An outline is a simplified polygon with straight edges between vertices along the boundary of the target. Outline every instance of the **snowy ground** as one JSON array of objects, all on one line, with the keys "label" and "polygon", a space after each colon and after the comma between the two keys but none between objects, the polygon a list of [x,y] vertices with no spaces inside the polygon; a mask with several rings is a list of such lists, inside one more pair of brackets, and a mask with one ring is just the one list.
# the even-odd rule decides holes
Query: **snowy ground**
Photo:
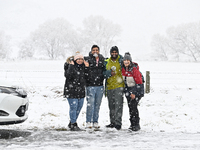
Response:
[{"label": "snowy ground", "polygon": [[[28,149],[83,149],[189,149],[200,149],[200,145],[199,141],[200,137],[200,100],[199,93],[200,85],[199,72],[200,63],[150,62],[138,62],[144,75],[146,70],[151,72],[151,93],[147,94],[142,99],[139,107],[141,122],[141,131],[132,133],[127,130],[129,126],[129,117],[127,103],[124,99],[123,126],[121,131],[111,130],[106,129],[104,126],[109,124],[109,119],[107,99],[104,97],[101,105],[99,121],[102,131],[91,132],[87,131],[79,132],[75,132],[67,131],[67,125],[69,121],[69,108],[67,100],[62,97],[64,81],[63,72],[63,67],[64,61],[22,61],[6,62],[0,61],[0,78],[11,81],[16,84],[19,83],[27,89],[30,102],[28,113],[29,117],[28,120],[21,124],[4,126],[0,126],[0,131],[10,131],[11,133],[18,132],[20,137],[0,139],[0,149],[13,149],[17,150]],[[83,129],[85,128],[86,100],[78,120],[79,126]]]}]

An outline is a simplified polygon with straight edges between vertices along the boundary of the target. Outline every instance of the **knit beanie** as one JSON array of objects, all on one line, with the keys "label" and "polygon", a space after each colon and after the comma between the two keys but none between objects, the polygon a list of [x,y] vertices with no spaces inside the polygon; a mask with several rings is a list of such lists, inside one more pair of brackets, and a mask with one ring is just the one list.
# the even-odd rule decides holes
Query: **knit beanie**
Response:
[{"label": "knit beanie", "polygon": [[132,62],[131,54],[128,52],[126,52],[124,56],[123,61],[127,60],[131,60],[129,61]]},{"label": "knit beanie", "polygon": [[112,48],[111,46],[110,53],[113,53],[111,52],[116,51],[119,55],[119,50],[117,46],[113,46]]},{"label": "knit beanie", "polygon": [[83,55],[81,54],[79,53],[81,52],[76,52],[76,55],[74,57],[75,62],[76,60],[81,58],[84,59]]}]

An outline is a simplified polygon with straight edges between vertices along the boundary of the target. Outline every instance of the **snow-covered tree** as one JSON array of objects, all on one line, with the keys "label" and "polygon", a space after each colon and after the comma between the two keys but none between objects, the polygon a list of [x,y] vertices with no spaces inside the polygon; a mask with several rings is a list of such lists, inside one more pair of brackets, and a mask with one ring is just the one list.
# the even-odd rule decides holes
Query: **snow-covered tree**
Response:
[{"label": "snow-covered tree", "polygon": [[165,37],[162,36],[158,34],[157,34],[153,36],[153,39],[151,45],[154,51],[156,59],[164,61],[167,61],[168,59],[168,47],[166,45],[167,43],[165,42],[167,42],[165,38]]},{"label": "snow-covered tree", "polygon": [[84,37],[84,41],[86,50],[90,50],[90,49],[93,44],[97,44],[100,48],[101,49],[101,53],[106,57],[107,57],[109,53],[109,48],[110,50],[111,46],[116,45],[117,39],[117,38],[121,33],[121,29],[120,25],[116,24],[109,20],[105,19],[101,16],[91,16],[85,19],[84,18],[83,25],[84,26],[83,30],[81,30],[82,37]]},{"label": "snow-covered tree", "polygon": [[3,31],[0,31],[0,57],[1,59],[6,58],[8,57],[11,51],[10,44],[10,37],[6,35]]},{"label": "snow-covered tree", "polygon": [[200,22],[196,23],[190,23],[181,25],[175,28],[176,27],[173,27],[169,28],[167,33],[169,39],[171,39],[171,44],[174,50],[181,54],[185,55],[193,59],[193,61],[197,61],[200,60]]},{"label": "snow-covered tree", "polygon": [[70,23],[64,19],[62,18],[58,18],[58,19],[46,21],[44,24],[40,25],[38,29],[32,33],[31,38],[32,42],[33,40],[34,46],[40,51],[38,52],[47,56],[52,59],[56,59],[62,57],[66,57],[66,54],[68,54],[80,48],[78,39],[77,34]]},{"label": "snow-covered tree", "polygon": [[20,49],[18,54],[19,58],[32,58],[35,52],[35,51],[33,43],[30,38],[29,38],[25,40],[21,43],[19,47]]},{"label": "snow-covered tree", "polygon": [[167,29],[166,36],[156,35],[152,38],[152,47],[153,51],[158,55],[155,55],[157,59],[168,60],[169,60],[169,57],[172,60],[178,60],[183,57],[186,59],[187,59],[197,62],[195,61],[200,61],[200,22],[196,22],[198,23],[193,23],[183,24],[176,27],[171,27]]}]

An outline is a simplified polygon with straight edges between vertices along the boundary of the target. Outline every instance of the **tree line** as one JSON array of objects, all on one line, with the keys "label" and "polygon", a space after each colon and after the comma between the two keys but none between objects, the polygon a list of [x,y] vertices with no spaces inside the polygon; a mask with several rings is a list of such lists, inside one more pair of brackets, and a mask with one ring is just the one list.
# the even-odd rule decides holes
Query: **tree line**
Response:
[{"label": "tree line", "polygon": [[[83,53],[88,51],[91,47],[91,45],[96,44],[100,46],[102,54],[106,56],[108,55],[107,51],[111,46],[117,42],[117,38],[121,33],[121,26],[112,22],[112,21],[106,19],[101,16],[90,16],[83,20],[83,27],[81,28],[75,29],[73,25],[69,23],[66,19],[62,18],[58,18],[53,20],[48,20],[39,26],[35,31],[31,32],[29,36],[19,44],[19,50],[18,57],[23,59],[24,58],[31,58],[39,56],[50,59],[58,59],[65,58],[70,55],[73,55],[75,51],[79,51]],[[3,59],[8,56],[10,52],[6,46],[10,45],[6,41],[7,36],[0,34],[0,54]]]},{"label": "tree line", "polygon": [[200,61],[200,22],[196,22],[192,23],[182,24],[176,27],[171,27],[166,30],[166,35],[163,35],[157,34],[153,36],[151,44],[153,52],[153,55],[155,60],[168,61],[182,61],[184,60],[197,62]]},{"label": "tree line", "polygon": [[[100,46],[101,52],[105,57],[109,57],[109,48],[114,45],[116,45],[122,30],[120,25],[116,24],[111,21],[106,19],[101,16],[91,16],[83,20],[83,27],[77,29],[64,18],[58,18],[53,20],[49,20],[40,25],[35,31],[31,32],[29,36],[19,44],[19,50],[18,57],[23,59],[36,57],[41,56],[50,59],[58,59],[65,58],[68,56],[73,55],[75,51],[80,51],[85,54],[90,49],[91,45],[96,44]],[[151,59],[158,61],[182,61],[184,60],[197,62],[200,61],[200,22],[196,22],[192,23],[182,24],[176,27],[169,27],[166,31],[166,35],[156,34],[152,37],[151,48],[152,52]],[[0,31],[0,59],[7,58],[12,51],[10,44],[11,38],[2,31]]]}]

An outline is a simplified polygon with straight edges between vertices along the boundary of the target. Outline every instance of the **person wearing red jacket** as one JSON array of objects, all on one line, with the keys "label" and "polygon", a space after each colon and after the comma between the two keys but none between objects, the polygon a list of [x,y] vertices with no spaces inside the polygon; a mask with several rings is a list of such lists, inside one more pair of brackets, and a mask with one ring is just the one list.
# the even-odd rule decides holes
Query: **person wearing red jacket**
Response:
[{"label": "person wearing red jacket", "polygon": [[137,107],[140,100],[144,95],[144,82],[142,74],[139,70],[139,67],[137,63],[132,62],[132,59],[130,53],[126,52],[124,57],[123,59],[122,70],[122,74],[125,85],[124,91],[128,104],[129,109],[130,121],[131,125],[130,125],[129,129],[133,131],[137,131],[140,130],[140,126],[139,121],[140,121],[138,108]]}]

